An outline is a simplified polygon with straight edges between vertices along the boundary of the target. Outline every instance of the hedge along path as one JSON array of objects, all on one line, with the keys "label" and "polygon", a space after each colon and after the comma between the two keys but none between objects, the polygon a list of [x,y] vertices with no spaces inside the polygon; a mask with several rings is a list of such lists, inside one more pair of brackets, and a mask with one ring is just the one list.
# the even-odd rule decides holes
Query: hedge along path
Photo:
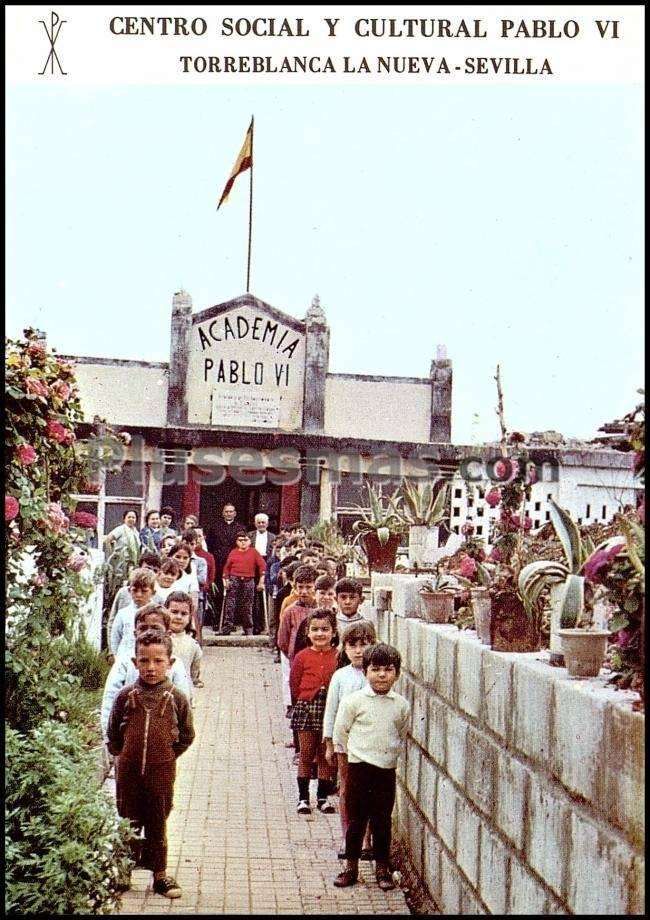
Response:
[{"label": "hedge along path", "polygon": [[348,889],[335,889],[331,883],[343,864],[335,856],[340,845],[339,815],[322,815],[315,809],[315,788],[312,782],[313,815],[304,817],[296,814],[297,794],[293,749],[284,746],[292,738],[281,697],[280,671],[268,649],[205,647],[202,667],[203,688],[197,689],[194,713],[196,740],[178,762],[174,809],[168,822],[169,852],[168,870],[184,889],[182,898],[172,902],[150,891],[150,873],[140,869],[133,872],[133,888],[122,897],[120,913],[289,914],[409,914],[402,891],[381,892],[374,881],[374,863],[361,863],[360,883]]}]

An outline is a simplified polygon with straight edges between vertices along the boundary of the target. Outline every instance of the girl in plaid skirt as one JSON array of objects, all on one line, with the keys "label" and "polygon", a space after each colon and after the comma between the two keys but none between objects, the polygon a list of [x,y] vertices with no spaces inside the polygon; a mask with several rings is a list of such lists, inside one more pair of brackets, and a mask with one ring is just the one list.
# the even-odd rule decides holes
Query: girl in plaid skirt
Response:
[{"label": "girl in plaid skirt", "polygon": [[290,676],[290,685],[293,708],[291,727],[299,734],[300,752],[298,771],[298,814],[310,814],[309,787],[312,761],[317,757],[318,772],[317,807],[322,813],[332,813],[335,809],[330,799],[335,777],[335,770],[325,759],[326,748],[322,738],[322,729],[328,685],[337,667],[337,647],[336,620],[333,611],[323,608],[317,608],[309,613],[306,619],[307,633],[310,645],[295,656],[292,662]]}]

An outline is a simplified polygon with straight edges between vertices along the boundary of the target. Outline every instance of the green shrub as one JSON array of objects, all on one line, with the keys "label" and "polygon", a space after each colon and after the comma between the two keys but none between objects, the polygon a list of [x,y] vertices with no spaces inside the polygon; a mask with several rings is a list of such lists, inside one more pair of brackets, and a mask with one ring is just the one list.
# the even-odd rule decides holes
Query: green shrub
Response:
[{"label": "green shrub", "polygon": [[116,880],[130,868],[129,843],[131,832],[129,824],[117,817],[112,799],[97,785],[95,755],[86,747],[80,731],[69,725],[46,722],[25,736],[9,727],[6,736],[6,817],[5,822],[6,910],[9,915],[39,914],[62,915],[79,913],[102,914],[115,911],[117,904]]},{"label": "green shrub", "polygon": [[64,650],[64,662],[67,673],[79,678],[81,687],[88,690],[95,690],[103,688],[110,667],[106,651],[99,651],[90,643],[82,632],[79,637]]}]

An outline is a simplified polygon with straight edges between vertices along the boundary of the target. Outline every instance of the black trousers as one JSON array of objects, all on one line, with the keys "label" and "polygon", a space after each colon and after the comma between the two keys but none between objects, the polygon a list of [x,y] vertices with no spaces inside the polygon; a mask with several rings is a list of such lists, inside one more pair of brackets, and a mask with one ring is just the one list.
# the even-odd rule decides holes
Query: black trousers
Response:
[{"label": "black trousers", "polygon": [[[263,634],[265,630],[264,616],[263,597],[264,592],[255,590],[252,615],[253,625],[253,633],[256,635]],[[268,594],[267,596],[267,606],[268,604]]]},{"label": "black trousers", "polygon": [[391,839],[391,817],[395,800],[396,772],[394,768],[390,769],[381,768],[367,763],[354,763],[348,760],[348,771],[346,789],[346,800],[349,822],[346,837],[346,854],[349,859],[359,859],[368,822],[371,828],[375,861],[387,862],[389,858]]},{"label": "black trousers", "polygon": [[[115,761],[116,769],[116,798],[118,814],[130,820],[136,831],[144,830],[144,839],[140,858],[142,866],[154,872],[166,871],[167,866],[167,847],[166,822],[172,808],[175,773],[175,762],[147,767],[143,777],[140,771],[140,764],[125,760],[122,756],[118,756]],[[137,840],[132,851],[137,861]]]},{"label": "black trousers", "polygon": [[229,579],[229,585],[226,596],[222,631],[232,631],[238,617],[246,634],[252,632],[253,625],[252,616],[252,609],[255,593],[255,579],[234,576]]}]

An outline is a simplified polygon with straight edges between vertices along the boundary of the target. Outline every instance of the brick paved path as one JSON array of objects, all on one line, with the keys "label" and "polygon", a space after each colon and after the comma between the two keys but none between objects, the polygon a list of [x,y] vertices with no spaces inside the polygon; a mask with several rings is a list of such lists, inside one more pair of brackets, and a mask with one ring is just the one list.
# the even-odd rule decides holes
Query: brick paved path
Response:
[{"label": "brick paved path", "polygon": [[[312,816],[297,816],[295,770],[292,763],[293,749],[284,747],[291,737],[281,700],[280,671],[266,648],[205,648],[201,674],[206,686],[198,690],[195,711],[196,742],[179,760],[174,809],[168,823],[169,841],[169,870],[183,887],[183,897],[173,902],[152,893],[149,873],[139,869],[133,873],[133,888],[122,897],[121,913],[296,914],[409,913],[401,890],[381,893],[374,880],[374,863],[361,863],[361,882],[350,889],[334,889],[332,880],[343,864],[335,857],[340,840],[339,815],[321,815],[315,808]],[[315,801],[315,786],[312,782],[312,797]]]}]

